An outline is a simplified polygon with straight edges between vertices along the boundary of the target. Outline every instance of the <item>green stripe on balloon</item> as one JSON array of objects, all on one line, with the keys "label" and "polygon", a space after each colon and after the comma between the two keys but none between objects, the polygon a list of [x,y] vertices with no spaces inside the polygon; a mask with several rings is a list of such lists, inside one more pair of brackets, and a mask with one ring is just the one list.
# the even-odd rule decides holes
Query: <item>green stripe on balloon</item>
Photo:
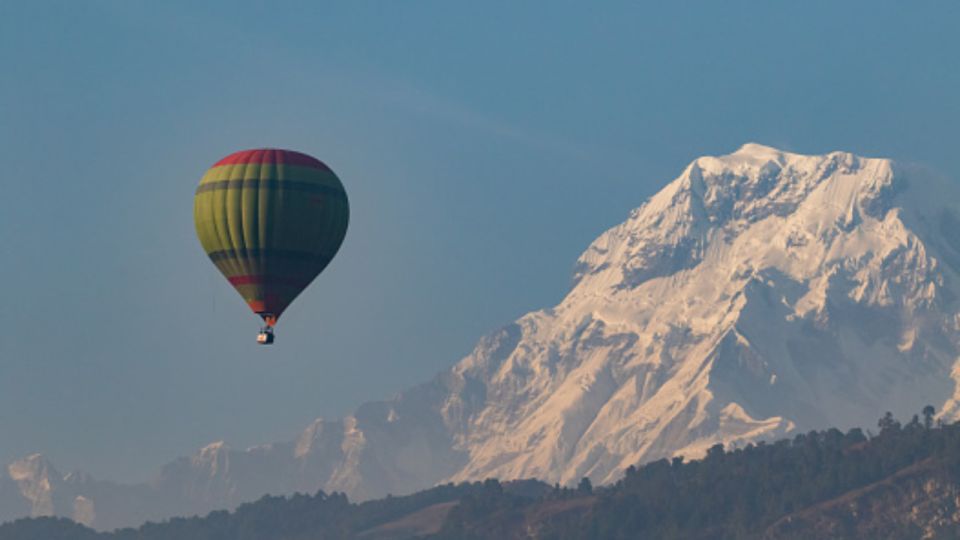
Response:
[{"label": "green stripe on balloon", "polygon": [[339,196],[344,195],[343,189],[311,182],[305,182],[290,180],[281,180],[273,178],[265,179],[241,179],[209,181],[198,186],[196,194],[212,191],[229,189],[280,190],[288,190]]}]

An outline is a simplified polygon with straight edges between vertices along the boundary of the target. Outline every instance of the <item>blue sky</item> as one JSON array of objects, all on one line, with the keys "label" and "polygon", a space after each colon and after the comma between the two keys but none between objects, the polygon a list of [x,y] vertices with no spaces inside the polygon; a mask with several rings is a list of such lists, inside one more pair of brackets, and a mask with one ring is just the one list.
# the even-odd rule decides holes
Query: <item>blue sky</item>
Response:
[{"label": "blue sky", "polygon": [[[477,338],[528,311],[552,305],[565,294],[574,261],[591,240],[671,179],[696,155],[728,153],[749,140],[810,154],[838,149],[926,164],[956,178],[954,159],[960,152],[960,4],[953,2],[605,2],[266,2],[26,1],[0,1],[0,279],[5,307],[0,314],[0,462],[34,452],[46,453],[61,468],[124,481],[146,479],[163,462],[220,438],[237,447],[291,438],[314,417],[342,415],[365,400],[385,398],[436,373],[469,352]],[[351,227],[338,259],[286,312],[272,349],[253,344],[258,321],[203,255],[192,230],[192,196],[199,178],[212,163],[234,150],[265,146],[292,148],[320,157],[338,173],[351,196]]]}]

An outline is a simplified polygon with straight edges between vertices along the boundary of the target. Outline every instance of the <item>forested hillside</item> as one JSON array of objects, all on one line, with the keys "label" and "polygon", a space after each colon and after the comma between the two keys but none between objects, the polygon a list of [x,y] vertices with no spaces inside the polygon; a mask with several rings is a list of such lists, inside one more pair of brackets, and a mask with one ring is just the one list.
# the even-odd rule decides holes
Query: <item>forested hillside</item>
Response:
[{"label": "forested hillside", "polygon": [[298,495],[291,497],[266,497],[231,512],[214,512],[205,517],[181,518],[102,534],[58,518],[23,519],[0,527],[0,540],[262,540],[391,539],[412,538],[449,539],[539,538],[546,539],[629,538],[693,539],[910,538],[960,538],[960,514],[956,505],[960,491],[960,424],[935,425],[932,406],[904,425],[888,414],[878,422],[875,435],[856,428],[845,433],[832,429],[729,450],[717,445],[701,460],[687,462],[679,458],[628,468],[623,479],[610,486],[595,488],[585,479],[575,488],[550,487],[535,481],[501,483],[495,480],[435,488],[412,495],[354,504],[341,494]]},{"label": "forested hillside", "polygon": [[580,539],[587,538],[729,539],[890,538],[960,538],[960,516],[956,505],[960,482],[960,425],[934,426],[932,408],[926,408],[924,418],[915,417],[903,426],[889,414],[878,422],[878,434],[871,437],[858,428],[845,433],[835,430],[813,432],[768,444],[763,443],[729,451],[715,445],[702,461],[661,460],[639,468],[630,467],[621,481],[590,496],[588,485],[572,492],[559,490],[542,500],[527,503],[505,494],[490,501],[468,496],[449,515],[436,539],[496,538],[488,532],[490,523],[513,523],[510,533],[514,538]]}]

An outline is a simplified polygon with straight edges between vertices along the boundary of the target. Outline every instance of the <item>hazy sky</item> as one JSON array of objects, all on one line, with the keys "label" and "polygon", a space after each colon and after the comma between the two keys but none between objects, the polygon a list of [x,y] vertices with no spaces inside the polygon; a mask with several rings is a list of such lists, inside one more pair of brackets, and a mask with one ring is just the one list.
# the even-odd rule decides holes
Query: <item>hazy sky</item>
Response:
[{"label": "hazy sky", "polygon": [[[954,176],[960,148],[960,2],[450,2],[196,2],[0,0],[0,278],[3,306],[0,322],[0,463],[37,451],[48,455],[63,472],[81,468],[103,479],[144,480],[164,462],[221,438],[236,447],[292,438],[314,417],[343,415],[365,400],[385,398],[432,376],[469,352],[478,338],[528,311],[552,305],[565,294],[575,259],[595,236],[616,224],[698,155],[728,153],[749,140],[811,154],[839,149],[924,163]],[[339,173],[351,200],[351,226],[334,264],[286,311],[271,349],[254,344],[259,321],[207,260],[195,237],[192,218],[193,190],[207,167],[233,150],[264,146],[291,148],[317,156]]]}]

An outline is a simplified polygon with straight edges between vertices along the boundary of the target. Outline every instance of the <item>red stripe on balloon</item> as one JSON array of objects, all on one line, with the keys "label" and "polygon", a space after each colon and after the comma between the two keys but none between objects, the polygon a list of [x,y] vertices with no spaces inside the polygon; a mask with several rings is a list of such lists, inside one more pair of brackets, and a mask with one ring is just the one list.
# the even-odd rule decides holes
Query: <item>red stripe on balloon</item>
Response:
[{"label": "red stripe on balloon", "polygon": [[214,166],[255,163],[266,164],[281,164],[308,167],[323,170],[330,170],[324,163],[309,155],[298,152],[288,150],[272,149],[252,149],[234,153],[222,159],[213,165]]},{"label": "red stripe on balloon", "polygon": [[238,276],[229,277],[228,280],[233,286],[253,284],[276,285],[283,285],[293,287],[305,287],[311,280],[300,278],[289,278],[276,276],[254,275],[242,275]]}]

